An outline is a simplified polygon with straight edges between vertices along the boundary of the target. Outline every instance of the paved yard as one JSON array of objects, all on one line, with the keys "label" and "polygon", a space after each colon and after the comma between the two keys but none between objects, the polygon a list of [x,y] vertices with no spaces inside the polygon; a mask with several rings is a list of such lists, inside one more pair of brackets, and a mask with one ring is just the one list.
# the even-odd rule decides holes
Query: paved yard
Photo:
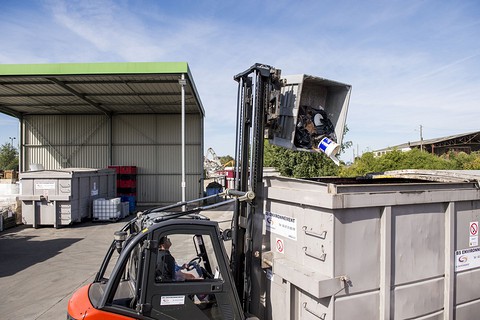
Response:
[{"label": "paved yard", "polygon": [[[68,300],[76,289],[92,281],[113,238],[113,233],[122,227],[125,221],[111,223],[97,222],[86,222],[58,229],[51,227],[42,227],[37,229],[21,226],[1,232],[0,233],[0,319],[5,320],[34,319],[49,320],[66,318]],[[231,216],[231,207],[224,211],[214,211],[202,213],[217,221],[224,221],[222,227],[228,227]]]}]

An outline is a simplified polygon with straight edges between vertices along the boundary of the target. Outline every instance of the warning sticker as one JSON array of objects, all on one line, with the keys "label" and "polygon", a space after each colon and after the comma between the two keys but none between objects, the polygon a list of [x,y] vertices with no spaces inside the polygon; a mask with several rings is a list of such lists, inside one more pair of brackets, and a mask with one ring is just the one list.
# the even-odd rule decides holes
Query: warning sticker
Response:
[{"label": "warning sticker", "polygon": [[479,226],[478,221],[473,221],[475,222],[470,222],[469,227],[469,246],[472,247],[478,246],[478,235],[479,229],[478,231]]},{"label": "warning sticker", "polygon": [[473,269],[474,268],[480,267],[480,247],[475,247],[477,248],[472,248],[460,250],[455,251],[455,272]]},{"label": "warning sticker", "polygon": [[284,254],[285,253],[284,244],[283,240],[278,238],[276,240],[276,251],[282,254]]},{"label": "warning sticker", "polygon": [[297,226],[296,219],[292,217],[287,216],[266,211],[265,214],[266,230],[276,234],[297,241]]},{"label": "warning sticker", "polygon": [[161,296],[161,303],[160,303],[162,306],[167,305],[181,305],[185,304],[185,297],[184,295],[181,295],[177,296]]}]

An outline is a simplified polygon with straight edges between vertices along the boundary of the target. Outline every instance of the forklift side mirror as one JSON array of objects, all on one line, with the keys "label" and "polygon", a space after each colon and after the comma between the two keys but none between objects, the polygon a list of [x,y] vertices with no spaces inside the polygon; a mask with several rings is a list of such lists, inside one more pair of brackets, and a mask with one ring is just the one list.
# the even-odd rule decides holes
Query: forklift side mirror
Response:
[{"label": "forklift side mirror", "polygon": [[230,229],[226,229],[221,232],[221,236],[222,240],[227,241],[232,240],[232,230]]}]

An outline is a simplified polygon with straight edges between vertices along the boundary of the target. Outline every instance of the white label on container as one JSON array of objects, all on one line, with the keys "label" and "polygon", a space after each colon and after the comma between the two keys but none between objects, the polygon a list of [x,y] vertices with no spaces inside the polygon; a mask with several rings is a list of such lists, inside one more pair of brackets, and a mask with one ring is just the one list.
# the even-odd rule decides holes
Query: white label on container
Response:
[{"label": "white label on container", "polygon": [[179,295],[181,296],[161,296],[161,304],[162,306],[167,305],[184,305],[185,303],[185,296],[183,295]]},{"label": "white label on container", "polygon": [[99,192],[97,188],[96,181],[95,183],[94,181],[93,186],[91,190],[91,196],[95,196],[98,195]]},{"label": "white label on container", "polygon": [[35,189],[38,190],[55,190],[56,184],[53,182],[47,183],[37,182],[39,183],[35,183]]},{"label": "white label on container", "polygon": [[291,217],[279,214],[274,213],[267,211],[265,214],[266,230],[276,234],[287,238],[293,240],[297,241],[297,234],[296,219]]},{"label": "white label on container", "polygon": [[478,246],[478,236],[471,236],[469,240],[469,247],[473,247]]},{"label": "white label on container", "polygon": [[475,247],[477,248],[472,248],[460,250],[455,251],[455,272],[467,270],[480,267],[480,247]]}]

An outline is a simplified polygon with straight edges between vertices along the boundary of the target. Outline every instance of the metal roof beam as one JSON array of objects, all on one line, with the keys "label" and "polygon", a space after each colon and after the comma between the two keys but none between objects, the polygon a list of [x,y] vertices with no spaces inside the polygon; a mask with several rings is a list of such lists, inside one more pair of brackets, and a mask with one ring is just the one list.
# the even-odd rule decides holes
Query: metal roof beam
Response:
[{"label": "metal roof beam", "polygon": [[0,104],[0,112],[7,114],[7,115],[15,117],[20,119],[22,117],[22,113],[16,111],[4,105]]},{"label": "metal roof beam", "polygon": [[90,105],[106,114],[109,118],[111,115],[111,111],[108,110],[103,107],[102,106],[102,105],[91,100],[86,97],[85,94],[78,92],[75,90],[71,88],[63,82],[55,78],[45,78],[48,80],[56,84],[62,88],[69,92],[73,95],[81,99]]},{"label": "metal roof beam", "polygon": [[[178,84],[178,80],[162,80],[158,79],[132,80],[96,80],[91,79],[87,80],[66,80],[60,81],[66,85],[75,84],[130,84]],[[0,81],[0,85],[52,85],[52,82],[48,81],[32,81],[22,80],[20,81]]]},{"label": "metal roof beam", "polygon": [[[73,103],[64,104],[58,103],[55,104],[51,103],[47,104],[43,103],[32,103],[28,104],[22,103],[24,104],[8,104],[9,107],[78,107],[85,106],[85,104],[77,103],[73,104]],[[118,103],[113,103],[110,105],[114,106],[125,107],[133,106],[131,107],[145,106],[145,104],[141,104],[123,103],[122,104]],[[178,105],[170,103],[158,104],[160,103],[152,103],[154,104],[149,104],[150,106],[155,107],[178,107]],[[195,103],[189,102],[191,103],[186,103],[186,106],[197,106],[197,104]]]},{"label": "metal roof beam", "polygon": [[[121,93],[115,93],[85,93],[83,94],[85,97],[90,96],[94,97],[99,96],[181,96],[181,93],[173,92],[168,92],[164,93],[158,92],[150,92],[140,93],[136,92],[128,93],[123,92]],[[26,94],[16,93],[14,94],[0,94],[0,98],[28,97],[69,97],[72,95],[68,93],[38,93]]]}]

